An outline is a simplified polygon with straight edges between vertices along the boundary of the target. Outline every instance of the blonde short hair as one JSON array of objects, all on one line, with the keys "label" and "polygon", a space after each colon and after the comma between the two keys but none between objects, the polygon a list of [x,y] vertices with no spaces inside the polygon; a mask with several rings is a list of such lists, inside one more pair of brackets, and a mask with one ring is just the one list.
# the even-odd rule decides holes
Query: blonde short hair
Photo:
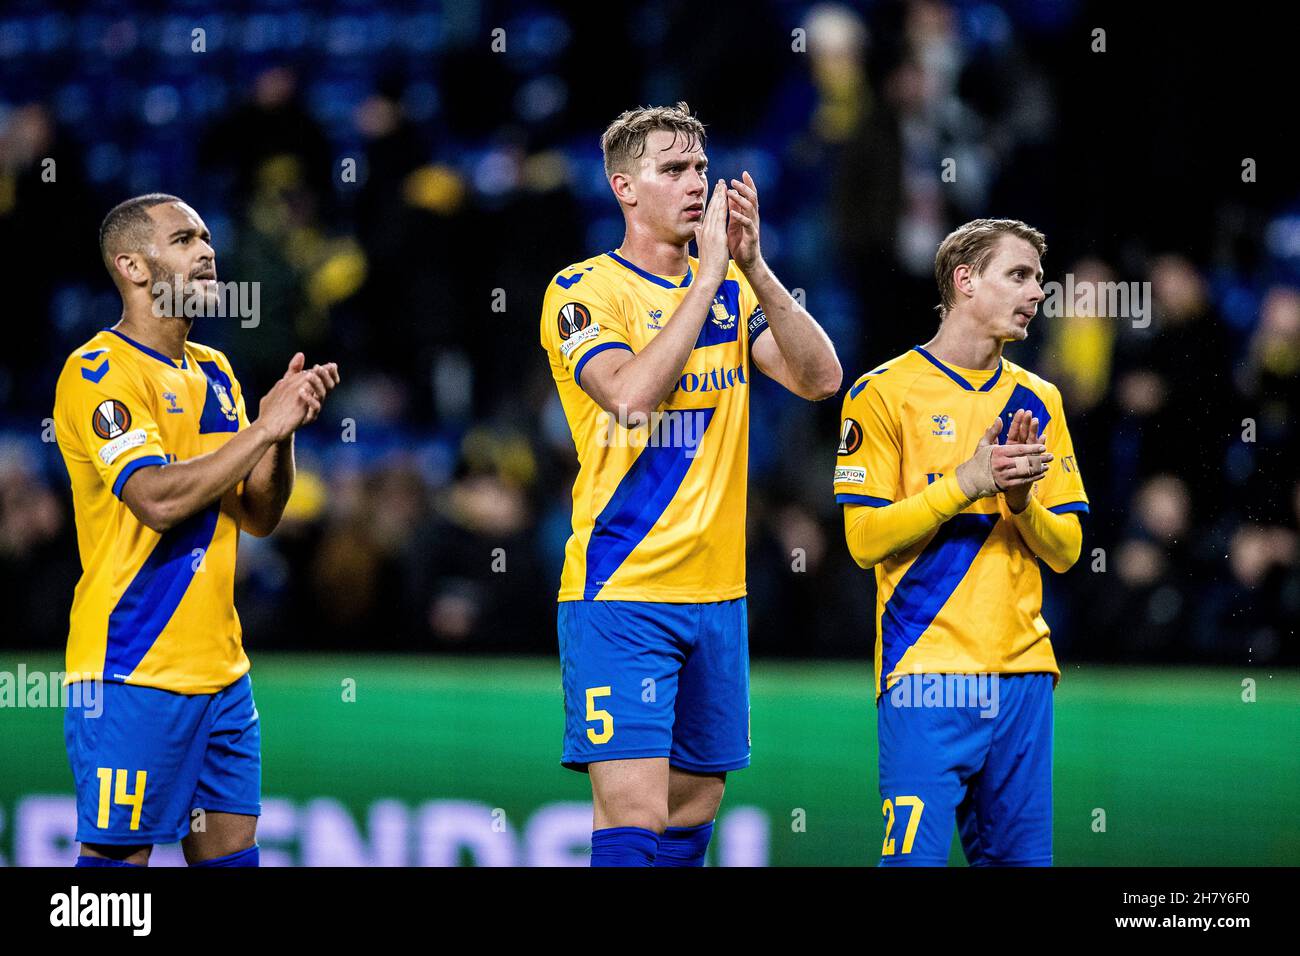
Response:
[{"label": "blonde short hair", "polygon": [[956,303],[956,291],[953,274],[956,267],[963,264],[969,265],[975,275],[981,275],[988,264],[1001,236],[1007,234],[1023,239],[1031,244],[1041,258],[1047,250],[1045,235],[1020,220],[1004,219],[978,219],[966,223],[953,231],[940,243],[935,260],[935,276],[941,299],[937,309],[942,317]]},{"label": "blonde short hair", "polygon": [[624,112],[610,124],[601,137],[601,144],[606,175],[610,177],[616,172],[631,173],[634,161],[644,156],[648,134],[657,130],[673,131],[675,144],[679,137],[685,137],[688,143],[698,143],[702,149],[705,139],[705,125],[691,113],[689,105],[684,101],[680,101],[674,106],[642,107]]}]

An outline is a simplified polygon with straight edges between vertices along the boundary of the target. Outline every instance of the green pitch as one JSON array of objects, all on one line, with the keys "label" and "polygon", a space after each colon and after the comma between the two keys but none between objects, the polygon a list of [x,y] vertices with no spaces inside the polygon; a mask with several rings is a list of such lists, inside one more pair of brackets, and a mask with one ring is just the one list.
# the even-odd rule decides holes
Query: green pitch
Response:
[{"label": "green pitch", "polygon": [[[527,860],[537,829],[526,825],[546,806],[589,799],[586,778],[558,767],[563,718],[556,660],[281,656],[254,652],[254,689],[262,721],[265,794],[295,808],[299,830],[284,839],[290,861],[314,860],[306,841],[329,839],[308,825],[322,806],[345,808],[358,842],[371,845],[375,803],[408,808],[412,835],[428,801],[462,801],[502,815],[516,831],[517,863]],[[1300,852],[1300,673],[1261,669],[1129,669],[1069,666],[1055,696],[1055,852],[1058,865],[1296,865]],[[743,811],[748,852],[777,865],[875,864],[884,826],[876,786],[875,720],[869,664],[759,662],[752,675],[753,766],[730,777],[724,810]],[[71,793],[59,709],[2,708],[0,717],[0,857],[16,860],[16,836],[33,816],[27,798]],[[0,672],[58,670],[59,657],[7,652],[0,656]],[[1255,702],[1242,701],[1245,678],[1255,680]],[[727,842],[724,811],[718,842]],[[963,862],[955,841],[952,862]]]}]

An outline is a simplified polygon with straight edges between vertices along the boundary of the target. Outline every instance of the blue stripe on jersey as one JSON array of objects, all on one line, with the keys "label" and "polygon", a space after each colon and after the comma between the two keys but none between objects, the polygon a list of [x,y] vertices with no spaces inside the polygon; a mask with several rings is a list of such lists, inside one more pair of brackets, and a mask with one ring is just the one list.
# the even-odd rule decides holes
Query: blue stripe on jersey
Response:
[{"label": "blue stripe on jersey", "polygon": [[882,686],[908,649],[916,643],[957,588],[993,529],[999,516],[984,514],[958,514],[943,524],[900,579],[882,613],[881,620],[882,662],[881,676]]},{"label": "blue stripe on jersey", "polygon": [[1088,503],[1080,501],[1081,502],[1071,502],[1053,506],[1047,510],[1057,514],[1070,513],[1077,513],[1090,514],[1090,509]]},{"label": "blue stripe on jersey", "polygon": [[[914,351],[918,352],[951,379],[967,391],[977,391],[970,383],[945,364],[936,358],[920,345],[914,347]],[[985,383],[979,387],[978,391],[991,391],[999,380],[1002,370],[1002,364],[1000,360],[998,367]]]},{"label": "blue stripe on jersey", "polygon": [[870,376],[875,376],[889,370],[887,366],[882,367],[865,374],[862,379],[850,388],[849,395],[850,399],[856,398],[859,393],[869,384],[871,380]]},{"label": "blue stripe on jersey", "polygon": [[[559,276],[555,277],[555,284],[566,290],[581,280],[585,274],[581,272],[569,277]],[[593,267],[586,267],[585,271],[590,272]]]},{"label": "blue stripe on jersey", "polygon": [[128,478],[137,470],[143,467],[154,466],[161,466],[167,464],[166,458],[156,455],[147,455],[129,462],[119,473],[112,488],[112,494],[120,499],[122,490]]},{"label": "blue stripe on jersey", "polygon": [[199,365],[209,384],[199,423],[199,434],[227,432],[237,432],[239,428],[238,416],[233,421],[224,413],[214,385],[220,385],[224,390],[233,410],[234,406],[234,398],[231,380],[215,361],[199,361]]},{"label": "blue stripe on jersey", "polygon": [[80,371],[83,378],[93,383],[98,384],[110,369],[110,361],[106,358],[97,368],[82,368]]},{"label": "blue stripe on jersey", "polygon": [[160,635],[179,605],[203,557],[193,554],[195,550],[207,551],[216,528],[220,507],[219,503],[215,503],[163,533],[109,616],[104,667],[104,680],[123,680],[129,677]]},{"label": "blue stripe on jersey", "polygon": [[693,276],[688,263],[688,269],[680,285],[642,269],[612,251],[605,253],[613,260],[643,278],[655,284],[665,288],[686,288],[690,286]]},{"label": "blue stripe on jersey", "polygon": [[872,507],[884,507],[893,503],[887,499],[878,497],[841,493],[836,495],[835,501],[840,504],[845,504],[864,505]]},{"label": "blue stripe on jersey", "polygon": [[619,348],[632,351],[630,345],[622,342],[607,342],[595,346],[586,352],[580,359],[575,367],[574,374],[575,384],[581,387],[580,377],[583,369],[587,361],[595,355],[608,349]]},{"label": "blue stripe on jersey", "polygon": [[[647,444],[619,483],[610,500],[596,518],[587,547],[584,600],[594,600],[601,589],[655,524],[679,488],[693,460],[688,454],[692,449],[683,445]],[[697,417],[693,434],[700,440],[707,429],[716,409],[707,408],[694,410]],[[656,435],[662,436],[670,421],[664,418]]]},{"label": "blue stripe on jersey", "polygon": [[[144,353],[174,368],[178,367],[175,361],[168,356],[132,339],[113,328],[104,329],[117,336]],[[183,354],[179,368],[185,369],[189,368],[186,359]]]},{"label": "blue stripe on jersey", "polygon": [[1039,436],[1040,442],[1045,435],[1051,416],[1042,400],[1029,388],[1017,383],[1000,415],[1005,424],[998,436],[998,444],[1005,444],[1011,421],[1018,408],[1030,411],[1033,417],[1039,418]]},{"label": "blue stripe on jersey", "polygon": [[914,350],[918,352],[936,367],[965,390],[970,391],[974,390],[972,386],[964,379],[922,347],[918,346],[914,346]]},{"label": "blue stripe on jersey", "polygon": [[[721,284],[694,346],[695,349],[737,341],[739,326],[739,283],[735,280],[724,280]],[[712,310],[715,303],[722,302],[731,320],[730,327],[722,329],[715,320]]]}]

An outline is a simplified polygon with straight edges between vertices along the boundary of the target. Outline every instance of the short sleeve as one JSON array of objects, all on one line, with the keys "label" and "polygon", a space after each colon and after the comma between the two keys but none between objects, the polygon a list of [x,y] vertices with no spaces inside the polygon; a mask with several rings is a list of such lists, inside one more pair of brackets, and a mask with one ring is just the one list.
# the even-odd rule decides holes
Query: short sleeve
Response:
[{"label": "short sleeve", "polygon": [[1088,499],[1084,489],[1079,464],[1068,428],[1059,390],[1053,387],[1049,394],[1051,419],[1041,438],[1049,451],[1055,458],[1047,474],[1035,487],[1035,493],[1043,505],[1055,513],[1078,512],[1085,513],[1089,511]]},{"label": "short sleeve", "polygon": [[612,349],[632,351],[626,322],[621,311],[606,287],[589,272],[579,271],[575,276],[558,275],[548,288],[544,299],[541,320],[541,343],[556,362],[572,375],[580,387],[583,367],[595,354]]},{"label": "short sleeve", "polygon": [[114,368],[110,356],[105,362],[109,366],[105,375],[85,375],[75,360],[66,368],[56,388],[55,415],[56,440],[61,444],[67,443],[66,451],[90,461],[113,494],[120,498],[122,489],[130,475],[142,467],[166,464],[167,460],[153,412],[136,380],[124,369]]},{"label": "short sleeve", "polygon": [[902,449],[898,423],[891,413],[877,383],[870,378],[855,384],[845,396],[841,418],[834,481],[836,500],[839,504],[883,506],[893,503],[900,482]]}]

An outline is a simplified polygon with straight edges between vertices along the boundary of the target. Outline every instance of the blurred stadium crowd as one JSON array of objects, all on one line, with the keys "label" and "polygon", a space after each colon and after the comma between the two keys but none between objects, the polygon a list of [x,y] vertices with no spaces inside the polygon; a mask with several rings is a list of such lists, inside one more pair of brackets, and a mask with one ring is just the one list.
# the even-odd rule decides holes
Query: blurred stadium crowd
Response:
[{"label": "blurred stadium crowd", "polygon": [[[213,230],[220,278],[261,283],[260,324],[200,319],[192,337],[227,351],[251,410],[296,350],[339,363],[344,382],[321,421],[298,439],[299,484],[283,527],[269,540],[243,538],[236,600],[249,647],[553,652],[554,608],[576,458],[536,335],[544,286],[564,265],[618,245],[623,223],[603,177],[597,138],[608,121],[630,105],[688,100],[708,125],[714,174],[753,173],[763,201],[763,252],[835,340],[850,384],[861,373],[934,333],[933,250],[952,226],[980,215],[1022,217],[1048,234],[1047,277],[1151,282],[1151,324],[1084,314],[1043,317],[1007,356],[1060,384],[1092,506],[1080,564],[1049,586],[1047,616],[1063,659],[1298,662],[1293,623],[1300,618],[1300,433],[1300,191],[1240,181],[1242,146],[1218,149],[1195,111],[1216,93],[1193,67],[1140,61],[1117,30],[1106,53],[1093,51],[1088,3],[882,2],[856,6],[772,1],[719,5],[708,18],[684,0],[662,0],[570,16],[557,4],[415,3],[385,9],[366,2],[210,4],[183,0],[166,8],[92,2],[73,14],[22,1],[0,14],[0,241],[10,264],[0,376],[0,588],[8,646],[61,646],[78,567],[67,478],[46,426],[62,359],[121,310],[94,246],[100,217],[121,198],[158,189],[182,195]],[[831,485],[840,398],[809,406],[758,376],[752,390],[749,580],[754,654],[869,657],[874,637],[872,579],[848,559]],[[955,159],[956,181],[939,178],[946,158]]]}]

